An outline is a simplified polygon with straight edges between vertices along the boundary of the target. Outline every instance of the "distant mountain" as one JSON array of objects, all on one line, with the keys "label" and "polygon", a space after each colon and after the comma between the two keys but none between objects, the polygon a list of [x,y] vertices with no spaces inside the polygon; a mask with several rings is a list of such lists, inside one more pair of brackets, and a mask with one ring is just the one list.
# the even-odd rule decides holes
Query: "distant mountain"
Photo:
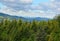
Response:
[{"label": "distant mountain", "polygon": [[21,19],[25,21],[33,21],[34,20],[38,21],[45,20],[45,21],[50,20],[48,18],[44,18],[38,17],[32,18],[28,17],[30,18],[26,17],[28,18],[24,17],[19,16],[21,17],[18,16],[14,16],[2,13],[0,13],[0,20],[5,19],[11,19],[9,20],[17,19],[15,20]]}]

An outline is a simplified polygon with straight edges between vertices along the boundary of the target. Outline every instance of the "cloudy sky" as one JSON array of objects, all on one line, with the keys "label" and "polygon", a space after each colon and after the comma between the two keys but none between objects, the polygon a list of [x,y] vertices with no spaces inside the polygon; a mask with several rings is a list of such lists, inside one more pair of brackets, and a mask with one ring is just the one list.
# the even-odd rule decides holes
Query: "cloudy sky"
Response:
[{"label": "cloudy sky", "polygon": [[60,0],[0,0],[0,13],[3,13],[13,15],[27,17],[39,17],[52,18],[57,15],[60,14]]}]

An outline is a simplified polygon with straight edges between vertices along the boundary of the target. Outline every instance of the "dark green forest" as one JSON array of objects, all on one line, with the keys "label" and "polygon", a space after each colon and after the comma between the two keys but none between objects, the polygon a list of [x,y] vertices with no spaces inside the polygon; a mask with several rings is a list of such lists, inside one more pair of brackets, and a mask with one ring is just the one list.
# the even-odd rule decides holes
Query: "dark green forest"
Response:
[{"label": "dark green forest", "polygon": [[44,21],[38,21],[34,20],[30,22],[21,20],[22,19],[16,20],[15,19],[11,21],[6,19],[2,20],[0,23],[0,41],[60,41],[60,16],[55,17],[54,19],[46,21],[42,20]]}]

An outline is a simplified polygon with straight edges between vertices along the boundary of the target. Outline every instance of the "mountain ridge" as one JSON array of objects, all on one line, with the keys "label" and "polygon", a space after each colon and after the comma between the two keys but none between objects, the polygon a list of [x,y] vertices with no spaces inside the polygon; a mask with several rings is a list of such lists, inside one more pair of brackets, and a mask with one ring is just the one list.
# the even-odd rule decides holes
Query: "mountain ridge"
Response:
[{"label": "mountain ridge", "polygon": [[14,16],[2,13],[0,13],[0,20],[2,16],[4,20],[5,19],[10,19],[10,20],[14,19],[18,20],[16,19],[21,19],[27,21],[31,21],[35,20],[39,21],[44,20],[46,21],[50,19],[48,18],[36,17],[35,18],[27,17],[18,16]]}]

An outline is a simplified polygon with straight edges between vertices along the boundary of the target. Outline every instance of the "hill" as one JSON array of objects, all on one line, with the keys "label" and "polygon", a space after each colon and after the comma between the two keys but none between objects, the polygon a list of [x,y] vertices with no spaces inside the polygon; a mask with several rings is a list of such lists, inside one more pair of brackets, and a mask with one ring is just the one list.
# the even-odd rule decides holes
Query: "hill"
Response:
[{"label": "hill", "polygon": [[46,21],[50,19],[46,18],[36,17],[35,18],[27,17],[18,16],[14,16],[2,13],[0,13],[0,20],[5,19],[9,19],[10,20],[17,19],[15,20],[21,19],[25,21],[31,21],[35,20],[38,21],[45,20]]}]

